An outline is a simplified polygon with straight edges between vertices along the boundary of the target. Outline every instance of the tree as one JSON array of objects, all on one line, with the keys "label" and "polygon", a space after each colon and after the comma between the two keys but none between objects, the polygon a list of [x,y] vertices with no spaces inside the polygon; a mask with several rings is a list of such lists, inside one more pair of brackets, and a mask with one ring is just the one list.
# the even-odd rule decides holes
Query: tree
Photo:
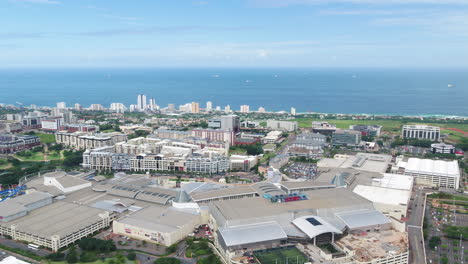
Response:
[{"label": "tree", "polygon": [[182,262],[179,259],[171,257],[161,257],[163,258],[159,258],[155,260],[154,264],[179,264]]},{"label": "tree", "polygon": [[46,256],[47,259],[58,262],[59,261],[63,261],[65,258],[65,254],[61,253],[62,252],[58,252],[56,253],[52,253]]},{"label": "tree", "polygon": [[77,263],[78,261],[78,256],[76,251],[74,247],[72,247],[69,251],[66,257],[66,261],[69,263]]},{"label": "tree", "polygon": [[127,254],[127,258],[130,260],[135,260],[136,258],[136,253],[132,251],[133,252],[130,252]]},{"label": "tree", "polygon": [[429,246],[432,250],[433,249],[438,245],[442,242],[441,241],[440,237],[436,236],[432,237],[431,238],[429,241]]}]

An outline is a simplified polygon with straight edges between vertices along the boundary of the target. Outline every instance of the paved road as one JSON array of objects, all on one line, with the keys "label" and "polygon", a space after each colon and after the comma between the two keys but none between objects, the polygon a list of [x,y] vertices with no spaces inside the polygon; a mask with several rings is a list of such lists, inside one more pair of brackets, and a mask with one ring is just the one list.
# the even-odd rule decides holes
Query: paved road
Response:
[{"label": "paved road", "polygon": [[51,252],[45,249],[34,250],[30,249],[29,249],[27,245],[13,240],[7,239],[3,237],[0,237],[0,244],[7,246],[11,248],[16,248],[31,252],[37,255],[42,256],[46,256],[51,253]]},{"label": "paved road", "polygon": [[410,263],[419,264],[425,263],[425,255],[423,243],[422,229],[424,212],[425,194],[428,190],[420,189],[416,189],[414,197],[413,196],[414,200],[410,202],[409,208],[411,211],[410,218],[407,223],[409,243],[410,245]]}]

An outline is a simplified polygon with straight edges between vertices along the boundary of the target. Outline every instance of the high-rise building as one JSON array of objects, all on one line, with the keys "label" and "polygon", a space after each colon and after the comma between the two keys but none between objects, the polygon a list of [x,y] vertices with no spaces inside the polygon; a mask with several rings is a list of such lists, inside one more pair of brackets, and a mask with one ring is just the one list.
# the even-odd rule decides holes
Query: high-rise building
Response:
[{"label": "high-rise building", "polygon": [[139,94],[137,98],[137,109],[140,111],[144,111],[147,107],[147,100],[146,95],[143,94]]},{"label": "high-rise building", "polygon": [[259,107],[258,110],[259,113],[265,113],[266,111],[264,107]]},{"label": "high-rise building", "polygon": [[226,113],[230,113],[231,111],[230,105],[226,105],[224,109],[224,110]]},{"label": "high-rise building", "polygon": [[58,109],[66,109],[66,103],[64,102],[57,102],[57,104],[56,104]]},{"label": "high-rise building", "polygon": [[148,108],[153,111],[157,110],[158,108],[158,107],[154,98],[151,98],[149,101],[149,103]]},{"label": "high-rise building", "polygon": [[77,102],[74,106],[75,110],[77,111],[81,111],[83,109],[81,105],[78,103]]},{"label": "high-rise building", "polygon": [[111,111],[118,113],[124,113],[126,109],[125,105],[121,103],[111,103],[110,108]]},{"label": "high-rise building", "polygon": [[249,105],[241,105],[240,110],[241,113],[248,113],[250,112],[250,108]]},{"label": "high-rise building", "polygon": [[226,131],[231,131],[238,132],[240,129],[240,120],[238,116],[236,115],[226,115],[214,118],[208,120],[208,126],[209,128],[225,130]]},{"label": "high-rise building", "polygon": [[206,103],[206,111],[211,111],[212,109],[212,103],[213,102],[209,101]]},{"label": "high-rise building", "polygon": [[199,103],[197,102],[192,102],[191,105],[191,112],[194,113],[199,113],[200,111]]},{"label": "high-rise building", "polygon": [[104,109],[104,107],[100,104],[91,104],[91,107],[90,105],[89,110],[96,111],[103,111]]},{"label": "high-rise building", "polygon": [[215,110],[217,111],[221,111],[221,107],[220,106],[216,106]]},{"label": "high-rise building", "polygon": [[291,115],[295,116],[296,114],[296,108],[292,107],[291,106],[291,111],[290,109]]},{"label": "high-rise building", "polygon": [[167,106],[168,111],[174,111],[175,109],[175,104],[168,104],[168,108]]},{"label": "high-rise building", "polygon": [[137,105],[133,104],[132,103],[129,107],[130,112],[133,112],[137,110]]},{"label": "high-rise building", "polygon": [[34,110],[38,109],[37,105],[33,104],[32,105],[31,103],[30,108]]}]

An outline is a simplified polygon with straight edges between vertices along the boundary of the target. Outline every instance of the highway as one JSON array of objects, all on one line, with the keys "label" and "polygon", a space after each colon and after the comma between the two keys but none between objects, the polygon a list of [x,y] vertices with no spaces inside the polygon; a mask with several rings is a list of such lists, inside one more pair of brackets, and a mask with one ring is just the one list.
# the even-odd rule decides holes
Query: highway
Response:
[{"label": "highway", "polygon": [[423,221],[425,204],[425,194],[427,190],[417,188],[415,192],[414,200],[410,202],[409,208],[411,211],[409,220],[407,223],[408,235],[410,247],[410,263],[419,264],[426,263],[425,253],[422,232]]}]

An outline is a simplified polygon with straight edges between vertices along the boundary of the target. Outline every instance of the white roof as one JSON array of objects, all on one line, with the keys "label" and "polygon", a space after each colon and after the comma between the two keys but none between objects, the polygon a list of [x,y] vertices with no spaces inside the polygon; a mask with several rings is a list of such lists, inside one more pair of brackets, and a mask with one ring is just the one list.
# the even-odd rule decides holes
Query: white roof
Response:
[{"label": "white roof", "polygon": [[0,261],[0,264],[29,264],[29,262],[26,262],[16,258],[17,257],[11,256],[9,256],[4,259]]},{"label": "white roof", "polygon": [[219,230],[222,237],[227,247],[232,246],[255,243],[267,241],[279,240],[283,239],[287,239],[287,235],[279,224],[275,222],[266,222],[264,223],[255,224],[249,225],[239,226],[227,228],[220,228]]},{"label": "white roof", "polygon": [[403,190],[388,188],[373,186],[357,185],[353,191],[355,193],[375,203],[394,205],[402,205],[400,204],[406,205],[408,202],[411,194],[411,190]]},{"label": "white roof", "polygon": [[381,212],[374,210],[363,210],[361,211],[357,211],[341,213],[336,214],[337,218],[338,217],[351,229],[366,227],[376,225],[381,225],[390,223],[391,221],[385,216]]},{"label": "white roof", "polygon": [[374,178],[372,182],[372,186],[382,187],[387,188],[403,190],[411,190],[413,184],[414,178],[411,176],[402,175],[398,174],[391,174],[385,173],[383,178],[377,179],[379,178]]},{"label": "white roof", "polygon": [[452,161],[434,160],[429,159],[409,158],[406,164],[399,164],[400,167],[405,165],[405,173],[413,173],[435,175],[453,177],[459,177],[460,173],[458,163],[456,160]]},{"label": "white roof", "polygon": [[322,218],[317,216],[304,216],[293,220],[292,223],[303,232],[310,238],[313,238],[319,235],[326,233],[333,233],[342,234],[342,232],[334,226],[329,223]]}]

